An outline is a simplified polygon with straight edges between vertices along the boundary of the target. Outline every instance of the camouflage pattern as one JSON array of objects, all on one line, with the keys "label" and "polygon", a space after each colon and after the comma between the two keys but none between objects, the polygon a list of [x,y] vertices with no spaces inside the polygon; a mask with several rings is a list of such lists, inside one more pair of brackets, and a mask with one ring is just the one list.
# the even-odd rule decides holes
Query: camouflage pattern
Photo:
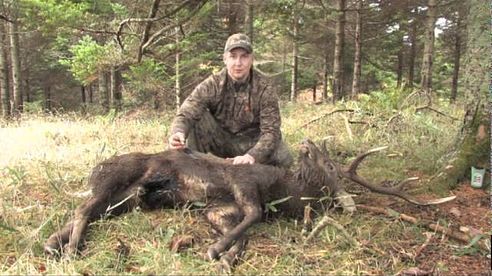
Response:
[{"label": "camouflage pattern", "polygon": [[238,33],[230,36],[226,42],[224,49],[224,53],[228,52],[236,48],[241,48],[245,50],[249,53],[252,53],[253,49],[252,48],[251,42],[248,36],[244,34]]},{"label": "camouflage pattern", "polygon": [[266,164],[271,164],[288,167],[292,164],[292,157],[286,145],[282,142],[280,129],[281,121],[277,95],[266,78],[253,68],[246,82],[238,83],[229,78],[225,68],[217,74],[211,76],[198,85],[188,98],[182,104],[171,126],[171,134],[178,132],[184,133],[187,138],[187,145],[191,148],[203,152],[210,152],[221,157],[232,157],[248,153],[255,158],[256,162]]}]

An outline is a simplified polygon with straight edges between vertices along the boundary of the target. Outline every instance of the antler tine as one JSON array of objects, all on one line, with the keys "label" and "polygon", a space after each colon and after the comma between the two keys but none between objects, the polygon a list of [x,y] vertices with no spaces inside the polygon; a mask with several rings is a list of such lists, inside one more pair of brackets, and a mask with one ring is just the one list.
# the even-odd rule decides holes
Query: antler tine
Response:
[{"label": "antler tine", "polygon": [[[340,175],[357,183],[367,188],[372,191],[377,193],[395,196],[403,199],[409,202],[414,204],[423,206],[440,204],[446,202],[450,201],[456,198],[456,196],[452,196],[448,197],[431,200],[422,201],[416,199],[411,196],[396,189],[392,188],[386,188],[381,186],[377,186],[370,183],[366,180],[358,175],[356,171],[358,165],[362,162],[364,158],[371,154],[382,150],[386,148],[386,146],[372,149],[356,157],[356,159],[349,165],[347,169],[340,170]],[[412,177],[414,178],[409,178],[401,182],[398,186],[401,187],[402,185],[415,180],[419,178]]]},{"label": "antler tine", "polygon": [[385,149],[389,147],[387,146],[383,146],[381,147],[375,148],[368,151],[356,157],[356,158],[350,165],[347,171],[355,173],[356,170],[359,165],[365,158],[366,157],[371,154]]},{"label": "antler tine", "polygon": [[328,155],[328,151],[326,145],[326,140],[323,140],[322,145],[322,150],[324,154]]}]

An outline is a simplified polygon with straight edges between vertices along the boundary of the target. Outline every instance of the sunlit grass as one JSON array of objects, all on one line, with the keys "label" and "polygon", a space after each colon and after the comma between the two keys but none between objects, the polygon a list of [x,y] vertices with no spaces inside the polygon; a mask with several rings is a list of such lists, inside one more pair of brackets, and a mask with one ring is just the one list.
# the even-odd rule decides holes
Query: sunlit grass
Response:
[{"label": "sunlit grass", "polygon": [[[165,149],[170,120],[172,113],[149,116],[105,116],[82,118],[76,115],[46,116],[26,115],[20,122],[5,124],[0,130],[0,269],[3,274],[113,274],[117,273],[156,274],[217,274],[213,264],[203,259],[201,255],[213,240],[214,235],[196,210],[169,210],[146,213],[135,211],[122,217],[94,223],[89,231],[87,243],[82,255],[70,260],[54,260],[46,258],[42,252],[42,245],[46,238],[68,220],[88,189],[87,177],[93,165],[113,155],[136,151],[157,152]],[[360,173],[375,182],[387,179],[403,179],[417,173],[426,176],[433,174],[442,164],[441,158],[453,144],[460,123],[430,112],[415,114],[415,109],[389,110],[369,100],[364,102],[348,102],[337,105],[282,104],[283,123],[282,127],[284,138],[296,156],[298,143],[305,137],[318,142],[325,140],[332,157],[345,164],[357,154],[374,147],[388,145],[389,149],[369,157],[361,166]],[[334,216],[355,237],[373,250],[369,252],[353,247],[332,227],[328,227],[308,246],[302,246],[301,222],[290,219],[279,219],[255,225],[249,232],[251,238],[245,258],[236,268],[236,273],[249,275],[294,274],[334,274],[355,275],[395,273],[411,262],[397,252],[388,249],[396,240],[421,239],[420,234],[399,222],[360,214],[350,217],[335,212]],[[192,247],[180,253],[173,253],[168,248],[172,236],[191,233],[196,239]],[[441,111],[455,117],[461,118],[461,109],[451,105],[442,105]],[[338,112],[306,125],[311,120],[337,109],[350,109],[354,112]],[[121,242],[130,249],[126,256],[121,254]],[[389,251],[389,257],[381,257]]]}]

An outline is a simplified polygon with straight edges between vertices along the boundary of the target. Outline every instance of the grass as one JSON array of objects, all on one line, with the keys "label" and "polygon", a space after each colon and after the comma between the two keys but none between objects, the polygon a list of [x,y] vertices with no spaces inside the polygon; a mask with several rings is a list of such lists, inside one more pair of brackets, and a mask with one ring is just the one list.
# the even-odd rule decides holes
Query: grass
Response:
[{"label": "grass", "polygon": [[[197,210],[168,210],[149,212],[134,211],[122,217],[93,223],[82,255],[73,259],[54,260],[44,257],[41,246],[48,236],[67,221],[87,190],[87,175],[94,165],[110,156],[134,151],[157,152],[165,149],[171,114],[131,116],[104,116],[85,118],[69,114],[58,116],[27,115],[22,121],[6,124],[0,131],[0,248],[0,273],[6,274],[216,274],[215,265],[203,259],[202,254],[215,237]],[[361,166],[360,173],[375,182],[387,179],[402,179],[417,174],[425,178],[434,173],[441,165],[439,160],[452,145],[460,123],[433,113],[415,114],[414,109],[393,110],[393,104],[379,105],[371,99],[358,102],[346,102],[338,105],[282,104],[284,138],[296,154],[298,142],[307,137],[317,141],[325,140],[333,157],[343,163],[349,162],[356,154],[374,147],[388,145],[389,149],[368,158]],[[400,247],[405,242],[410,249],[423,242],[419,229],[394,220],[358,213],[351,217],[334,212],[334,217],[365,246],[355,249],[333,228],[329,226],[307,246],[302,245],[301,222],[283,218],[257,224],[249,231],[250,240],[244,260],[234,269],[237,274],[257,275],[284,274],[345,274],[354,275],[377,274],[393,274],[414,264]],[[195,240],[192,247],[178,253],[169,251],[169,244],[175,235],[191,234]],[[338,108],[354,109],[354,112],[341,112],[326,116],[304,127],[302,125],[314,118]],[[451,105],[442,105],[442,111],[454,117],[461,117],[461,109]],[[353,123],[346,127],[344,116]]]}]

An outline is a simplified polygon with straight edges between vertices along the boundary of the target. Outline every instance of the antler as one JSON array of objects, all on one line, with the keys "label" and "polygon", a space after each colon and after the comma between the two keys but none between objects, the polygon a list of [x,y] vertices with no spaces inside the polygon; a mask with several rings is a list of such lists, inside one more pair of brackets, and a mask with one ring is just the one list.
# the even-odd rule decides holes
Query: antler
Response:
[{"label": "antler", "polygon": [[356,158],[348,167],[344,168],[339,168],[339,175],[351,180],[369,189],[374,192],[382,194],[391,195],[401,198],[411,203],[422,206],[433,205],[444,203],[452,200],[456,198],[456,196],[452,196],[448,197],[425,201],[418,200],[411,196],[401,191],[400,188],[405,184],[411,181],[417,180],[418,177],[409,178],[403,181],[395,188],[388,188],[374,185],[370,183],[358,175],[356,171],[360,163],[369,155],[387,148],[387,145],[382,147],[374,148],[356,157]]}]

